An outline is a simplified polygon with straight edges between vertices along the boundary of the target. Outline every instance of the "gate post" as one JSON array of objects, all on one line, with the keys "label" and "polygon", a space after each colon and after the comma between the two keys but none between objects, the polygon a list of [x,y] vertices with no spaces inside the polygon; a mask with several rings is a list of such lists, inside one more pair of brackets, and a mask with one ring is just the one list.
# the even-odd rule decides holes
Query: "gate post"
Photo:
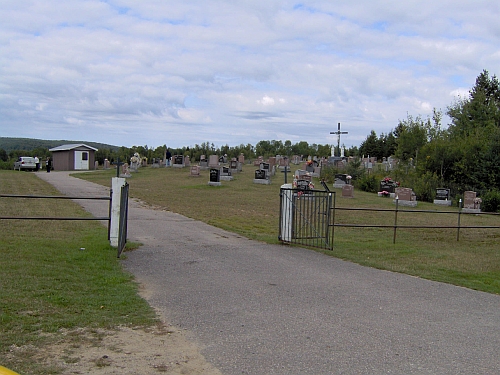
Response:
[{"label": "gate post", "polygon": [[292,184],[285,184],[281,186],[280,195],[281,195],[280,202],[280,233],[279,240],[287,242],[291,242],[293,237],[293,196],[294,192],[292,189]]},{"label": "gate post", "polygon": [[110,240],[110,245],[114,247],[118,247],[119,236],[120,212],[120,208],[122,188],[126,183],[126,178],[114,177],[112,179],[112,200],[111,211],[110,234],[109,236]]}]

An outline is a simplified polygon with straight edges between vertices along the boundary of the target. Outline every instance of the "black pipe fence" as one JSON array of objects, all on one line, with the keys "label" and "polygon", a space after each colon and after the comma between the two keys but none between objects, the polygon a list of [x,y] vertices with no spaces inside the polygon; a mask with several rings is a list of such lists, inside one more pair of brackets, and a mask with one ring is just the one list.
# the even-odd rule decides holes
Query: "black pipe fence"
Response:
[{"label": "black pipe fence", "polygon": [[108,216],[104,217],[58,217],[38,216],[34,217],[28,216],[0,216],[0,220],[65,220],[86,221],[90,220],[107,221],[108,223],[108,241],[110,237],[111,212],[112,196],[112,191],[110,191],[110,197],[88,197],[66,196],[58,196],[24,195],[0,194],[0,198],[15,198],[38,199],[59,199],[82,200],[105,200],[109,201]]},{"label": "black pipe fence", "polygon": [[[399,200],[395,199],[396,204],[394,209],[368,208],[356,208],[332,207],[332,210],[347,211],[362,211],[385,212],[394,212],[394,224],[359,224],[337,223],[333,222],[330,226],[335,227],[371,228],[393,228],[393,243],[396,242],[397,229],[457,229],[457,242],[460,238],[460,229],[500,229],[500,225],[481,226],[477,225],[462,225],[461,222],[462,215],[489,215],[498,216],[500,213],[495,213],[472,211],[464,211],[460,204],[458,211],[443,211],[407,209],[399,209]],[[457,225],[412,225],[398,224],[398,213],[415,213],[438,214],[449,214],[457,216]],[[335,215],[332,215],[332,216],[335,221]]]},{"label": "black pipe fence", "polygon": [[[480,212],[476,210],[470,211],[464,210],[461,206],[461,202],[458,210],[453,211],[406,209],[401,209],[397,198],[395,202],[395,208],[358,208],[336,207],[336,194],[325,187],[325,191],[282,188],[280,192],[280,205],[279,240],[284,243],[327,249],[333,249],[333,243],[336,235],[335,228],[343,227],[360,228],[385,228],[393,230],[393,243],[396,243],[398,229],[456,229],[456,240],[460,241],[460,231],[466,229],[500,229],[500,225],[463,225],[462,220],[463,215],[500,215],[499,213]],[[383,212],[394,213],[391,224],[361,224],[340,222],[338,211],[375,212]],[[456,225],[440,225],[435,223],[422,225],[406,225],[406,221],[397,215],[402,213],[421,214],[444,214],[456,216]],[[351,221],[356,221],[359,217]]]}]

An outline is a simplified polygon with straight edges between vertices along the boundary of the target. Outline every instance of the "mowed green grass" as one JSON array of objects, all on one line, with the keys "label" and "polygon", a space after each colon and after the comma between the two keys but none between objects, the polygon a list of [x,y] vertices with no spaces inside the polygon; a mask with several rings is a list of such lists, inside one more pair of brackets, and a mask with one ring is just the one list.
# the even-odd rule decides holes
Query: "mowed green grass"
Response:
[{"label": "mowed green grass", "polygon": [[[461,229],[458,242],[456,229],[440,229],[435,226],[456,226],[458,221],[458,211],[456,207],[442,207],[420,201],[416,209],[399,207],[409,212],[398,212],[398,225],[431,226],[425,229],[397,229],[396,241],[393,245],[393,228],[353,228],[335,227],[334,251],[323,251],[330,255],[364,265],[449,283],[496,294],[500,293],[500,229]],[[279,210],[279,199],[280,187],[284,182],[284,174],[280,171],[273,177],[271,185],[253,184],[255,167],[247,164],[243,168],[243,172],[235,175],[233,181],[222,181],[222,187],[208,186],[209,176],[208,171],[201,171],[201,177],[190,177],[189,168],[142,168],[128,179],[131,195],[152,206],[157,206],[256,240],[278,244]],[[394,225],[394,212],[380,212],[336,210],[335,223]],[[394,210],[395,206],[392,200],[356,190],[353,200],[336,195],[336,206],[342,208],[369,208]],[[461,226],[500,226],[500,215],[464,215],[460,216]],[[107,186],[111,185],[111,178],[117,175],[115,170],[87,172],[74,175]],[[414,212],[418,210],[451,211],[455,213],[434,214]],[[316,188],[321,189],[320,181],[315,181]],[[292,179],[289,173],[288,182]]]},{"label": "mowed green grass", "polygon": [[[131,275],[123,271],[115,249],[110,246],[107,237],[107,228],[94,221],[0,220],[2,228],[0,236],[0,364],[24,374],[58,374],[58,367],[44,366],[39,349],[51,343],[71,342],[76,351],[81,336],[66,334],[80,328],[98,338],[97,329],[112,329],[119,326],[150,326],[157,322],[154,310],[137,294],[137,287]],[[79,205],[69,200],[0,198],[0,216],[19,217],[25,216],[68,217],[89,216]],[[14,171],[0,171],[0,194],[61,195],[54,188],[36,177],[34,173]]]}]

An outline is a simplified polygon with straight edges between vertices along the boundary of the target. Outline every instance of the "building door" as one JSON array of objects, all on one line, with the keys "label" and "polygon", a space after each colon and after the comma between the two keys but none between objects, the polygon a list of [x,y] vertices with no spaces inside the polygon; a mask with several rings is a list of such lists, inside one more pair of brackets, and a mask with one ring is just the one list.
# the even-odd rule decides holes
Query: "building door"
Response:
[{"label": "building door", "polygon": [[86,151],[75,151],[75,170],[89,170],[89,153]]}]

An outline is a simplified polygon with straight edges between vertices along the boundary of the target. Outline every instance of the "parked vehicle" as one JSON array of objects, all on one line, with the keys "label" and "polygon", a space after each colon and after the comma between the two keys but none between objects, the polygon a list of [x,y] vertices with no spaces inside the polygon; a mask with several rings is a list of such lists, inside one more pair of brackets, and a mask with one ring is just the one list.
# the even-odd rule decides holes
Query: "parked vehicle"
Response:
[{"label": "parked vehicle", "polygon": [[14,166],[14,170],[19,170],[19,171],[23,170],[27,170],[32,171],[36,170],[36,165],[34,157],[19,157],[19,160],[15,162]]}]

